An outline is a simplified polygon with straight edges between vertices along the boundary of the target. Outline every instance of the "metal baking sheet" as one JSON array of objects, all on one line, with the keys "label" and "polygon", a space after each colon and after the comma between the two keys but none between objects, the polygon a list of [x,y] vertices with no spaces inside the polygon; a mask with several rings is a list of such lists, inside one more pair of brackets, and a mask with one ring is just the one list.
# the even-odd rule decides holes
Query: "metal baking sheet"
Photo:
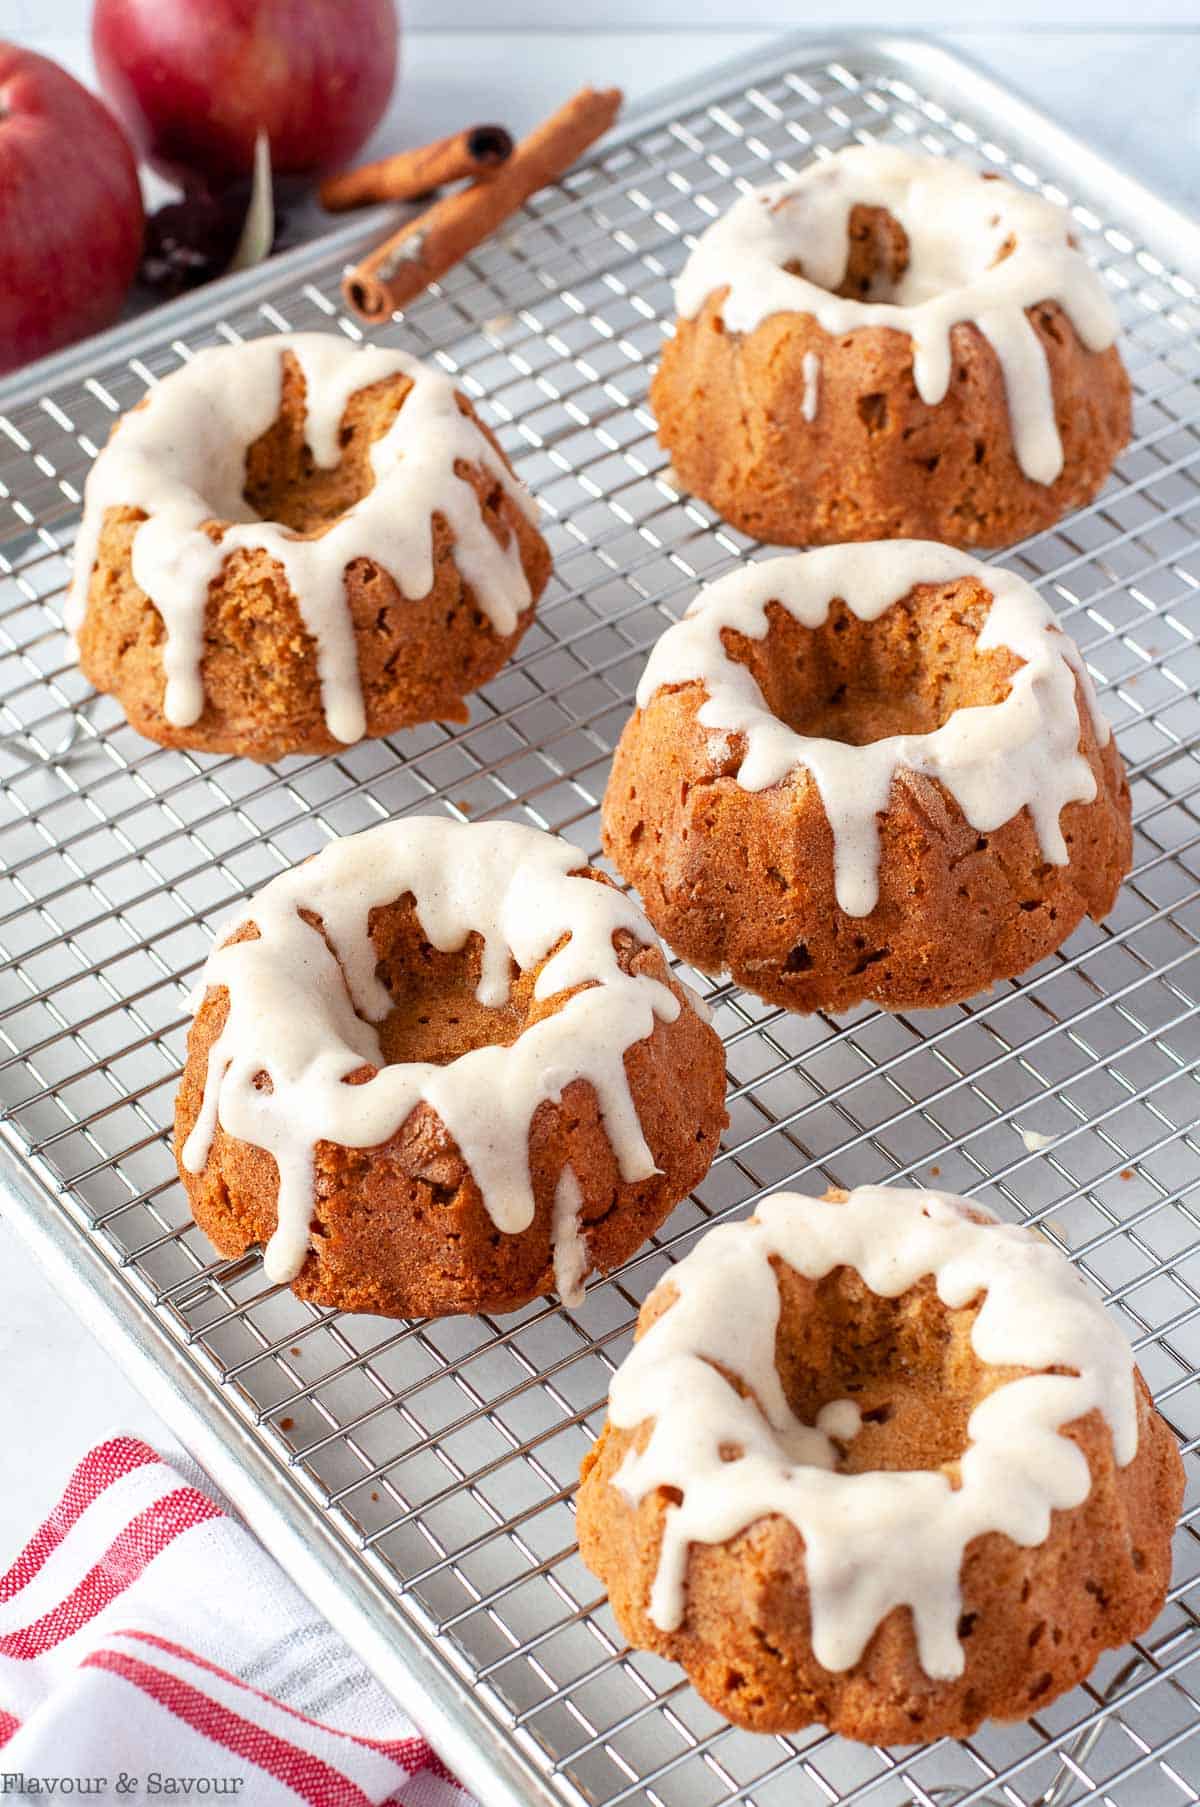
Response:
[{"label": "metal baking sheet", "polygon": [[[1200,1224],[1195,1203],[1200,909],[1200,236],[1194,226],[973,69],[924,42],[859,38],[834,45],[792,39],[649,107],[379,337],[433,358],[475,398],[541,500],[557,566],[534,628],[460,728],[435,726],[273,768],[153,748],[76,673],[61,627],[62,593],[86,469],[116,415],[202,344],[298,327],[359,333],[341,310],[337,279],[355,248],[380,234],[379,216],[154,314],[10,380],[0,391],[0,1076],[3,1206],[71,1299],[317,1603],[413,1712],[486,1807],[838,1803],[1163,1807],[1200,1798],[1195,1445],[1200,1413]],[[1064,203],[1120,305],[1137,398],[1135,439],[1098,502],[1005,555],[1051,601],[1084,650],[1131,771],[1137,824],[1135,867],[1113,914],[1014,985],[940,1013],[791,1018],[730,987],[703,982],[728,1045],[731,1126],[712,1174],[645,1250],[569,1312],[544,1303],[507,1318],[400,1323],[322,1313],[265,1284],[257,1258],[222,1264],[190,1222],[167,1141],[189,990],[216,924],[249,892],[327,839],[408,810],[511,817],[569,835],[594,855],[606,768],[648,646],[705,579],[760,551],[673,487],[646,403],[647,378],[671,318],[670,286],[693,236],[747,185],[796,170],[816,151],[876,136],[972,158]],[[573,1544],[572,1487],[642,1297],[713,1219],[746,1213],[765,1188],[908,1179],[974,1193],[1011,1219],[1037,1222],[1089,1274],[1133,1339],[1147,1380],[1186,1448],[1194,1477],[1169,1604],[1151,1634],[1026,1725],[986,1727],[971,1741],[906,1751],[851,1746],[816,1729],[795,1738],[746,1735],[725,1725],[666,1663],[627,1651]]]}]

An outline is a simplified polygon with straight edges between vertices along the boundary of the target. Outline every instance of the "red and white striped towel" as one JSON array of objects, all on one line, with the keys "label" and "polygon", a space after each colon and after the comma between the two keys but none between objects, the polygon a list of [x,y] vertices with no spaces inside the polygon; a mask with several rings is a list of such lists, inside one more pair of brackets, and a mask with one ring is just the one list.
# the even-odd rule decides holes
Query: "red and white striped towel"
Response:
[{"label": "red and white striped towel", "polygon": [[0,1582],[0,1799],[18,1801],[81,1793],[80,1779],[105,1778],[108,1788],[85,1791],[133,1807],[155,1799],[235,1798],[249,1807],[377,1807],[471,1807],[471,1802],[394,1703],[246,1530],[208,1496],[199,1471],[186,1476],[136,1438],[118,1435],[93,1449],[78,1465],[60,1500]]}]

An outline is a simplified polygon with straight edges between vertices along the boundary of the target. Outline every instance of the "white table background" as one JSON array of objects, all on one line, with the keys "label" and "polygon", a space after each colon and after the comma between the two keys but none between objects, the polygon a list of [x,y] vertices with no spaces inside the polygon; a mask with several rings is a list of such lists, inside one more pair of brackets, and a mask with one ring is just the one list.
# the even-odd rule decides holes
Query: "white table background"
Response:
[{"label": "white table background", "polygon": [[[401,81],[387,118],[370,147],[373,153],[423,142],[471,121],[495,118],[522,132],[584,82],[621,84],[631,101],[720,60],[757,47],[798,22],[796,0],[751,0],[740,7],[725,0],[610,0],[598,9],[605,30],[558,30],[567,8],[557,0],[400,0],[406,23]],[[994,29],[997,8],[983,0],[889,8],[884,0],[845,0],[836,8],[803,14],[815,34],[880,23],[893,31],[921,27],[973,58],[1178,203],[1194,206],[1200,196],[1200,0],[1138,0],[1138,28],[1128,28],[1129,0],[1005,0],[1005,30]],[[174,1439],[54,1293],[11,1229],[0,1220],[0,1564],[0,1573],[51,1503],[84,1448],[117,1427],[136,1431],[167,1452]],[[0,0],[0,31],[61,61],[87,82],[92,78],[86,39],[90,0]],[[499,9],[509,22],[503,31],[491,29]]]}]

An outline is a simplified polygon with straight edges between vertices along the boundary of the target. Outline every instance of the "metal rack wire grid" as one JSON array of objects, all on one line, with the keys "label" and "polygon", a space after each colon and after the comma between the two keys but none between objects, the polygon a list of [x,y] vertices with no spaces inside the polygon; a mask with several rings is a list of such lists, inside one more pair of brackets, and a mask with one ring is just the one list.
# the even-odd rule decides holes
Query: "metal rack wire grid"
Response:
[{"label": "metal rack wire grid", "polygon": [[[478,402],[541,501],[557,568],[527,641],[457,729],[435,726],[270,768],[150,746],[76,672],[60,620],[83,477],[116,416],[203,343],[314,326],[358,336],[337,298],[341,259],[323,247],[252,302],[168,335],[151,317],[135,347],[0,413],[0,686],[4,699],[0,1008],[4,1133],[59,1212],[152,1311],[201,1394],[219,1393],[251,1431],[282,1488],[301,1492],[479,1702],[538,1782],[538,1799],[699,1807],[721,1803],[1116,1803],[1155,1807],[1200,1799],[1200,1655],[1194,1455],[1200,1420],[1200,1218],[1190,1192],[1200,1173],[1196,1078],[1200,1051],[1200,309],[1195,286],[1138,244],[1137,222],[1084,203],[1062,158],[974,113],[966,73],[957,108],[932,98],[903,51],[863,45],[838,57],[775,56],[628,134],[553,191],[379,336],[436,360]],[[265,1285],[257,1258],[221,1264],[189,1218],[166,1135],[184,1043],[186,999],[217,922],[269,877],[325,842],[407,810],[517,819],[569,836],[594,855],[606,768],[648,646],[706,578],[760,551],[674,487],[646,403],[647,378],[671,319],[671,285],[692,237],[745,188],[853,140],[881,136],[976,159],[1074,206],[1077,233],[1119,300],[1136,397],[1136,436],[1099,501],[1005,556],[1051,600],[1085,652],[1132,776],[1136,862],[1114,912],[1014,985],[939,1013],[788,1017],[729,986],[702,982],[728,1046],[730,1127],[712,1174],[643,1252],[569,1311],[544,1303],[507,1317],[402,1323],[337,1317]],[[573,1543],[572,1489],[642,1297],[715,1218],[745,1215],[765,1188],[922,1181],[981,1196],[1008,1218],[1038,1223],[1087,1274],[1131,1336],[1148,1382],[1194,1465],[1169,1605],[1135,1652],[1112,1652],[1089,1682],[1020,1726],[989,1725],[967,1743],[903,1752],[857,1747],[828,1736],[756,1737],[727,1727],[661,1660],[628,1652]]]}]

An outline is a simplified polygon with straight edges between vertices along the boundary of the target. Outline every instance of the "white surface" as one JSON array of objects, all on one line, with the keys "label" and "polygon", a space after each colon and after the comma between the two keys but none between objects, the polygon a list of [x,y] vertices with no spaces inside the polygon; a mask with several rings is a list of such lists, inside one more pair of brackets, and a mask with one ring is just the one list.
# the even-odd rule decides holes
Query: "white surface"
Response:
[{"label": "white surface", "polygon": [[[863,26],[896,28],[901,17],[908,27],[955,29],[995,26],[1001,14],[995,0],[911,0],[902,9],[886,0],[847,0],[800,8],[791,0],[637,0],[604,0],[598,22],[605,31],[636,32],[648,27],[683,29],[694,35],[703,29],[775,31]],[[499,9],[495,0],[396,0],[404,22],[410,30],[489,32],[502,11],[506,32],[559,32],[572,29],[579,16],[561,0],[503,0]],[[1006,26],[1071,27],[1129,26],[1132,12],[1129,0],[1004,0],[1002,19]],[[93,0],[5,0],[6,31],[15,36],[47,34],[84,36]],[[1136,10],[1139,28],[1197,24],[1196,0],[1141,0]]]},{"label": "white surface", "polygon": [[171,1434],[62,1303],[11,1228],[0,1221],[0,1446],[5,1451],[0,1466],[0,1573],[57,1496],[84,1447],[116,1429],[130,1430],[168,1455],[177,1445]]},{"label": "white surface", "polygon": [[[118,1425],[135,1430],[162,1449],[171,1436],[58,1300],[10,1229],[0,1226],[0,1572],[53,1498],[84,1447]],[[377,147],[422,142],[468,121],[498,116],[521,131],[584,81],[620,83],[631,100],[770,39],[771,31],[624,33],[408,33],[402,82]],[[982,30],[947,34],[945,42],[961,49],[1179,202],[1196,201],[1200,160],[1200,35],[1195,32],[1093,31],[1016,33]],[[82,29],[87,0],[0,0],[1,29],[88,74],[88,59]],[[652,19],[736,19],[739,10],[724,0],[664,0],[649,10]],[[1058,0],[1054,16],[1063,19],[1128,17],[1128,0]],[[1148,0],[1138,8],[1141,19],[1200,24],[1196,0]],[[927,5],[906,19],[986,19],[994,9],[958,0],[956,6]],[[890,10],[870,1],[804,17],[812,25],[846,23]],[[512,23],[561,15],[561,0],[522,0],[508,8]],[[754,18],[796,23],[795,0],[755,0]],[[620,0],[604,9],[609,22],[648,15],[638,0]],[[434,0],[406,0],[408,21],[448,15]],[[495,15],[495,6],[474,0],[451,9],[456,21]],[[1037,0],[1026,0],[1024,12],[1045,15]],[[1008,1],[1008,17],[1019,18],[1023,8]]]}]

